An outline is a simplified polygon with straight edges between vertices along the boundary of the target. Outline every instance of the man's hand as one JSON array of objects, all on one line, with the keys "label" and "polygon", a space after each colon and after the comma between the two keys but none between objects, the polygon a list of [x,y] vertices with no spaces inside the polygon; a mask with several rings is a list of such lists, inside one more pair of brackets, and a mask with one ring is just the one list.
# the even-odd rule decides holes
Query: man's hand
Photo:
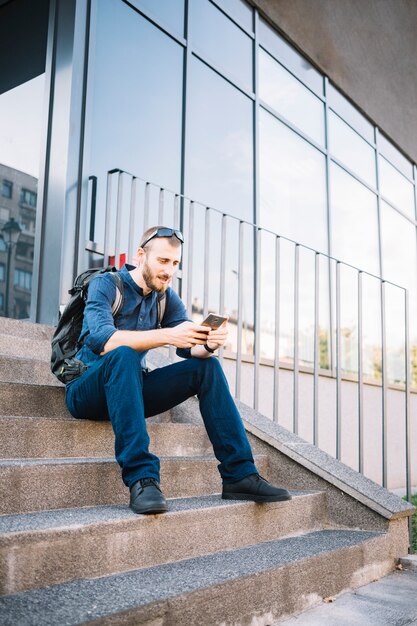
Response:
[{"label": "man's hand", "polygon": [[168,343],[178,348],[191,348],[196,345],[204,345],[208,338],[208,328],[205,326],[200,326],[192,322],[184,322],[173,328],[168,328],[164,329],[170,337]]},{"label": "man's hand", "polygon": [[225,345],[228,336],[227,321],[225,321],[219,328],[210,330],[207,337],[207,344],[211,349],[215,350]]}]

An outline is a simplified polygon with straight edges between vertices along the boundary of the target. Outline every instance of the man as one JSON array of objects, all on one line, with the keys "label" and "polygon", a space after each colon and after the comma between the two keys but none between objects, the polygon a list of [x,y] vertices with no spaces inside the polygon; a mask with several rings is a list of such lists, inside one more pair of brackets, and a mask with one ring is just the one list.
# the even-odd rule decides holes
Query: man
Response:
[{"label": "man", "polygon": [[[123,482],[130,488],[130,507],[136,513],[148,514],[167,512],[167,504],[159,485],[160,460],[148,451],[149,439],[144,418],[166,411],[192,396],[197,395],[203,420],[214,450],[223,484],[222,497],[226,499],[245,499],[262,502],[288,500],[292,497],[287,491],[273,486],[259,476],[241,418],[229,391],[227,382],[219,362],[213,355],[218,348],[224,345],[227,337],[227,322],[215,331],[189,321],[183,303],[169,285],[180,263],[183,239],[180,231],[164,227],[152,227],[143,234],[137,255],[138,267],[126,265],[118,272],[124,284],[124,302],[122,308],[113,320],[112,305],[116,296],[115,282],[109,273],[98,276],[90,283],[80,339],[83,345],[76,357],[89,367],[80,377],[66,386],[66,403],[75,418],[110,419],[115,433],[115,454],[122,471]],[[147,350],[170,344],[184,360],[150,372],[146,370],[145,358]],[[166,299],[164,316],[159,329],[157,315],[158,295],[163,293]]]}]

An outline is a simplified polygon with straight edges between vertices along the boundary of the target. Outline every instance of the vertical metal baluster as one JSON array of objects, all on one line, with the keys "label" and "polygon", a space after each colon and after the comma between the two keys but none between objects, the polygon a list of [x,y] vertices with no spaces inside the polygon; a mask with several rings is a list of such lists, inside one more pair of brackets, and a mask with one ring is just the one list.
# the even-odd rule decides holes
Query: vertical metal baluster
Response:
[{"label": "vertical metal baluster", "polygon": [[205,232],[204,255],[204,282],[203,305],[203,313],[204,319],[208,313],[209,291],[209,269],[210,247],[210,211],[209,207],[206,207],[205,216]]},{"label": "vertical metal baluster", "polygon": [[188,255],[187,278],[187,310],[191,320],[192,318],[192,285],[193,263],[193,252],[194,218],[194,202],[190,200],[189,209],[189,220],[188,241],[187,245],[188,249]]},{"label": "vertical metal baluster", "polygon": [[124,184],[123,181],[123,172],[119,170],[118,181],[117,199],[116,220],[115,238],[114,255],[114,264],[116,268],[120,268],[120,256],[121,227],[123,204],[123,189]]},{"label": "vertical metal baluster", "polygon": [[260,316],[261,305],[260,307],[261,291],[260,285],[261,281],[261,254],[262,250],[261,245],[261,229],[257,228],[255,232],[256,234],[256,247],[255,262],[256,266],[255,289],[255,326],[254,349],[254,407],[257,411],[259,407],[259,381],[260,359],[260,347],[261,339],[260,335],[261,331]]},{"label": "vertical metal baluster", "polygon": [[[411,502],[412,490],[411,463],[411,436],[410,403],[410,386],[411,382],[410,377],[411,373],[410,368],[409,331],[409,295],[408,290],[404,290],[405,300],[405,414],[406,456],[406,496],[408,501]],[[412,527],[412,519],[410,515],[408,520],[409,524],[409,537],[410,545],[412,545],[413,536]]]},{"label": "vertical metal baluster", "polygon": [[[174,198],[173,217],[173,225],[174,229],[179,229],[180,225],[179,224],[180,220],[179,205],[179,195],[175,194]],[[172,286],[174,290],[178,293],[180,292],[179,285],[180,279],[182,282],[182,269],[175,274],[172,282]]]},{"label": "vertical metal baluster", "polygon": [[95,239],[95,227],[96,215],[97,193],[97,176],[90,176],[88,180],[92,180],[91,193],[90,215],[89,234],[89,240],[94,243]]},{"label": "vertical metal baluster", "polygon": [[144,201],[144,213],[143,232],[145,232],[149,227],[149,219],[150,197],[150,183],[146,182],[145,184]]},{"label": "vertical metal baluster", "polygon": [[340,262],[336,261],[336,283],[335,287],[336,295],[336,457],[339,461],[341,458],[341,377],[342,365],[341,361],[342,357],[341,352],[341,312],[340,289]]},{"label": "vertical metal baluster", "polygon": [[[220,286],[219,307],[219,311],[220,315],[224,316],[225,306],[225,286],[226,264],[226,252],[227,230],[227,216],[223,214],[222,218],[221,231],[221,247],[220,270]],[[223,359],[224,349],[220,347],[219,354],[219,358],[221,363],[223,363]]]},{"label": "vertical metal baluster", "polygon": [[294,253],[294,340],[294,352],[293,383],[293,432],[298,435],[298,417],[299,373],[299,245],[296,243]]},{"label": "vertical metal baluster", "polygon": [[363,403],[363,309],[362,302],[363,280],[363,275],[360,270],[358,273],[358,440],[359,462],[359,472],[363,474],[364,472],[364,442]]},{"label": "vertical metal baluster", "polygon": [[109,248],[110,226],[111,205],[112,201],[112,173],[108,172],[107,175],[107,188],[106,197],[105,218],[104,241],[103,261],[103,265],[105,266],[109,265]]},{"label": "vertical metal baluster", "polygon": [[159,195],[159,199],[158,220],[158,224],[160,225],[164,225],[164,189],[160,187]]},{"label": "vertical metal baluster", "polygon": [[176,229],[180,229],[180,215],[179,198],[179,194],[175,194],[174,199],[173,219],[174,221],[173,227]]},{"label": "vertical metal baluster", "polygon": [[319,323],[319,285],[320,257],[319,253],[315,253],[315,274],[314,307],[314,364],[313,387],[313,439],[314,445],[318,446],[318,402],[319,380],[319,362],[320,346]]},{"label": "vertical metal baluster", "polygon": [[128,262],[132,262],[135,253],[139,244],[138,238],[141,234],[137,232],[137,212],[136,208],[137,196],[137,178],[133,176],[131,182],[131,186],[130,190],[131,194],[130,199],[129,226],[129,238],[127,260]]},{"label": "vertical metal baluster", "polygon": [[280,237],[277,235],[275,242],[275,340],[274,363],[274,390],[273,419],[277,424],[279,420],[279,373],[280,339]]},{"label": "vertical metal baluster", "polygon": [[381,387],[382,401],[382,483],[385,488],[387,487],[387,455],[388,451],[387,432],[387,383],[386,350],[386,321],[385,314],[386,288],[385,281],[381,281],[381,361],[382,389]]},{"label": "vertical metal baluster", "polygon": [[239,254],[238,277],[238,310],[237,315],[238,319],[237,334],[237,347],[236,370],[236,374],[235,397],[240,400],[241,380],[242,348],[242,338],[243,304],[243,282],[242,278],[243,272],[243,248],[244,222],[239,222]]}]

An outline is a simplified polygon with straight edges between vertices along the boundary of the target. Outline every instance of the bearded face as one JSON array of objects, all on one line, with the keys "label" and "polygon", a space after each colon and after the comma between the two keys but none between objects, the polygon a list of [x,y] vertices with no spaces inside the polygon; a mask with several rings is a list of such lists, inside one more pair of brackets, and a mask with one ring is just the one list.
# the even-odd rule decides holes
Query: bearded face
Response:
[{"label": "bearded face", "polygon": [[171,276],[165,271],[160,269],[159,271],[153,271],[151,266],[148,261],[148,259],[146,256],[142,269],[142,275],[146,285],[150,290],[155,291],[159,293],[164,293],[168,287],[171,281]]}]

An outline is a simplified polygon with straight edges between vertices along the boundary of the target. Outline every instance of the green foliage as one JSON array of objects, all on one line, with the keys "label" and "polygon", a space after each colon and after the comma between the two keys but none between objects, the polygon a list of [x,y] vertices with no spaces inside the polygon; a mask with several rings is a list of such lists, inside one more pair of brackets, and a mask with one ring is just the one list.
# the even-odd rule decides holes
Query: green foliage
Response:
[{"label": "green foliage", "polygon": [[[417,511],[413,513],[412,520],[412,551],[413,553],[417,553]],[[417,506],[417,494],[416,494],[411,497],[411,502],[416,508]],[[404,500],[406,499],[404,496]]]}]

